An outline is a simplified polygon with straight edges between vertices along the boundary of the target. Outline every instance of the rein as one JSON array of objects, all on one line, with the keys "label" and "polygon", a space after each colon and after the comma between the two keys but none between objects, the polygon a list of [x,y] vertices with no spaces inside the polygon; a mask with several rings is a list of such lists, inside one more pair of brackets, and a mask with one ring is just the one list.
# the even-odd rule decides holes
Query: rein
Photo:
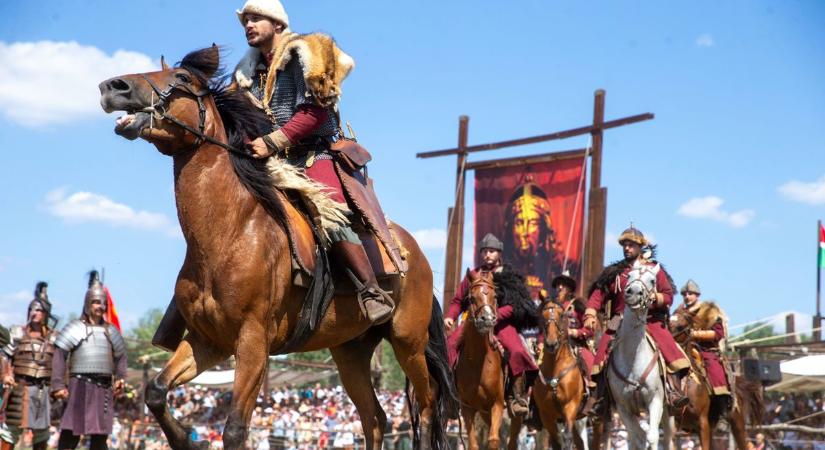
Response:
[{"label": "rein", "polygon": [[655,367],[659,357],[659,349],[654,350],[654,354],[638,381],[631,380],[626,376],[619,372],[615,364],[609,364],[615,374],[624,382],[633,387],[634,391],[639,392],[645,387],[644,384],[647,378],[654,368]]},{"label": "rein", "polygon": [[[205,133],[206,108],[203,102],[203,98],[211,94],[210,90],[206,89],[197,92],[193,92],[186,84],[182,85],[177,82],[171,82],[165,90],[161,90],[153,81],[144,74],[140,74],[158,96],[158,102],[139,111],[148,113],[160,120],[164,119],[174,124],[196,136],[197,138],[192,148],[197,148],[205,141],[221,147],[233,153],[246,157],[250,156],[248,152],[229,145],[210,136]],[[197,100],[199,109],[199,120],[198,129],[194,128],[175,117],[169,114],[166,110],[166,102],[175,90],[191,95]]]},{"label": "rein", "polygon": [[[575,356],[573,358],[573,362],[563,369],[560,373],[553,377],[549,378],[545,375],[543,370],[539,370],[540,381],[545,385],[550,387],[553,395],[557,397],[559,383],[568,373],[578,366]],[[553,324],[559,332],[560,337],[559,341],[560,345],[570,345],[569,338],[566,332],[562,333],[562,328],[554,317],[550,320],[548,320],[548,325]],[[551,302],[548,302],[542,309],[542,313],[549,310],[551,315],[555,317],[554,308],[562,306],[556,305]],[[546,329],[545,331],[545,339],[543,345],[543,347],[548,347],[549,345],[546,339]],[[567,343],[560,343],[563,339]],[[544,351],[542,347],[542,353]],[[543,360],[543,357],[539,358]]]}]

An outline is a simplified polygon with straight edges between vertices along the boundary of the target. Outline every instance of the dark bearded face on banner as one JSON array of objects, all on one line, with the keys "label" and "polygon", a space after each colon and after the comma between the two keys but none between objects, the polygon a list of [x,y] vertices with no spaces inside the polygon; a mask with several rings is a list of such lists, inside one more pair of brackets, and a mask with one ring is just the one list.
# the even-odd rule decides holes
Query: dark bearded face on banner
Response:
[{"label": "dark bearded face on banner", "polygon": [[[550,281],[564,270],[570,271],[574,279],[578,279],[583,237],[583,224],[584,196],[579,191],[580,186],[584,186],[584,166],[580,158],[537,163],[526,166],[492,167],[475,170],[475,233],[477,239],[489,233],[500,236],[503,242],[502,262],[510,265],[525,276],[527,285],[532,297],[538,299],[551,293]],[[475,264],[480,265],[484,262],[477,258]]]},{"label": "dark bearded face on banner", "polygon": [[[550,206],[545,193],[535,184],[529,181],[517,189],[513,196],[509,207],[506,228],[509,235],[504,239],[512,244],[512,250],[519,258],[523,258],[534,255],[540,250],[549,251],[553,242],[553,234]],[[507,242],[504,249],[508,247]]]}]

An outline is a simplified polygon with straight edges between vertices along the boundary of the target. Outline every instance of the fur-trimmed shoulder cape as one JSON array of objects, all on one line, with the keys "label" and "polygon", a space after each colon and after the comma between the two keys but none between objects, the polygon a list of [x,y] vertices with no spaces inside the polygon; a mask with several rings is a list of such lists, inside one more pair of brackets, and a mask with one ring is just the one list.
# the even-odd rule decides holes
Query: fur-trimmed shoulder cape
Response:
[{"label": "fur-trimmed shoulder cape", "polygon": [[[293,58],[297,58],[301,66],[306,84],[316,102],[321,106],[333,106],[341,95],[341,84],[354,67],[354,59],[339,49],[333,38],[323,33],[299,34],[286,32],[273,53],[273,61],[269,68],[266,84],[264,88],[263,104],[268,105],[272,97],[276,72],[284,69]],[[250,48],[235,68],[234,77],[239,87],[247,89],[252,86],[252,80],[262,56],[257,48]]]},{"label": "fur-trimmed shoulder cape", "polygon": [[530,328],[538,326],[539,322],[539,311],[531,298],[525,283],[525,279],[523,275],[514,270],[512,266],[505,264],[502,271],[494,274],[493,279],[496,289],[496,295],[498,307],[501,307],[509,305],[513,305],[513,324],[518,329]]},{"label": "fur-trimmed shoulder cape", "polygon": [[724,312],[721,309],[714,301],[702,301],[694,313],[693,328],[699,330],[705,330],[709,329],[718,322],[722,321],[723,323],[726,319]]},{"label": "fur-trimmed shoulder cape", "polygon": [[[600,289],[608,293],[611,283],[626,269],[632,267],[633,262],[624,259],[614,262],[606,267],[595,281],[591,285],[588,291],[588,299],[596,289]],[[652,245],[646,249],[649,253],[648,261],[658,263],[665,272],[667,279],[671,286],[674,293],[678,292],[674,281],[663,265],[659,262],[655,260],[656,249],[656,245]]]}]

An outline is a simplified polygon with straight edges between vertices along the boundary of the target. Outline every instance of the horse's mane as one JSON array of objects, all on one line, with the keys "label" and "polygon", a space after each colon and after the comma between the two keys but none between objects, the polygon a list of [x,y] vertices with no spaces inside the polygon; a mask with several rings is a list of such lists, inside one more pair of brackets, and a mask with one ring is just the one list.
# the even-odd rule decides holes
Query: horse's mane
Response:
[{"label": "horse's mane", "polygon": [[[214,46],[190,52],[176,65],[185,69],[199,80],[202,86],[207,86],[213,98],[224,126],[229,145],[237,149],[245,149],[245,139],[252,139],[270,133],[273,127],[268,115],[260,109],[254,106],[243,92],[232,87],[230,76],[225,75],[225,70],[220,64],[220,48]],[[229,151],[229,156],[236,174],[243,185],[276,219],[284,221],[287,217],[266,166],[266,160],[247,157]]]}]

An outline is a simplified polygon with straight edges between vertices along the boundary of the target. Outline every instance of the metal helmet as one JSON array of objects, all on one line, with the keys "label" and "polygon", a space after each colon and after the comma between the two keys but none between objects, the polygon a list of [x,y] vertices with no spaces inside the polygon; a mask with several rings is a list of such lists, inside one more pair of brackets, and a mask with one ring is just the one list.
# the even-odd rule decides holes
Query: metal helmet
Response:
[{"label": "metal helmet", "polygon": [[100,278],[98,271],[92,270],[89,274],[89,280],[88,289],[85,295],[83,311],[83,315],[90,316],[91,308],[90,308],[92,300],[97,300],[101,301],[105,310],[107,307],[107,302],[105,290]]},{"label": "metal helmet", "polygon": [[32,311],[36,308],[43,310],[44,314],[42,322],[43,325],[48,325],[51,317],[51,311],[52,307],[47,294],[48,283],[41,281],[36,284],[34,292],[34,298],[29,304],[27,312],[27,320],[30,324],[32,316]]},{"label": "metal helmet", "polygon": [[636,243],[641,246],[649,245],[649,243],[642,232],[636,228],[632,225],[627,229],[622,232],[618,239],[618,243],[621,244],[626,241],[630,241]]},{"label": "metal helmet", "polygon": [[503,243],[496,236],[491,233],[486,234],[478,244],[479,250],[480,251],[484,249],[492,249],[500,251],[503,251]]},{"label": "metal helmet", "polygon": [[701,291],[699,286],[693,279],[689,279],[681,289],[680,292],[683,296],[688,292],[693,292],[697,294],[697,295],[701,295]]}]

